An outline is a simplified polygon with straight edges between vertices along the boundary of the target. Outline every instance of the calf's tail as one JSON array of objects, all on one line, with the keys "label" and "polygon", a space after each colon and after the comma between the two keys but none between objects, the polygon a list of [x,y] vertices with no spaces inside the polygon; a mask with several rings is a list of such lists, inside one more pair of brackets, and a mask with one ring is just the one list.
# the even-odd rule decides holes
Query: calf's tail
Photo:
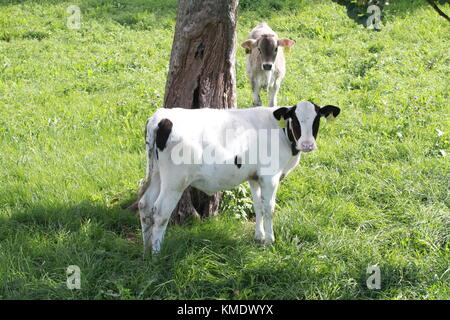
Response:
[{"label": "calf's tail", "polygon": [[132,211],[137,211],[139,201],[147,189],[150,185],[151,181],[151,176],[155,166],[156,158],[155,160],[156,152],[156,125],[154,125],[154,117],[150,117],[147,121],[145,128],[146,156],[147,155],[146,177],[140,180],[138,189],[137,194],[137,199],[130,205],[126,208]]}]

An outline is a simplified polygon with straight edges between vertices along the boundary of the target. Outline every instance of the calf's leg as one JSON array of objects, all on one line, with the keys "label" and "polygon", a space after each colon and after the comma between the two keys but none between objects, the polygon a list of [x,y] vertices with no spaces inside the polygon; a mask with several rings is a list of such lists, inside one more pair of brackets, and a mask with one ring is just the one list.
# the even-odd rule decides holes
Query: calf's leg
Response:
[{"label": "calf's leg", "polygon": [[155,202],[159,195],[160,191],[160,177],[159,172],[155,172],[152,176],[150,185],[144,193],[138,203],[138,206],[141,223],[143,239],[144,249],[144,255],[150,251],[151,247],[151,243],[153,222],[154,208]]},{"label": "calf's leg", "polygon": [[274,82],[273,86],[270,87],[269,92],[269,107],[272,107],[277,106],[277,96],[281,83],[281,79],[276,79]]},{"label": "calf's leg", "polygon": [[261,197],[261,188],[257,180],[249,180],[249,184],[251,189],[253,201],[253,204],[255,212],[256,217],[256,221],[255,240],[259,242],[263,243],[265,238],[263,226],[263,211]]},{"label": "calf's leg", "polygon": [[279,176],[278,174],[276,177],[266,177],[262,179],[260,183],[261,187],[261,195],[264,219],[265,244],[271,245],[275,240],[274,236],[272,222],[272,216],[274,212],[275,204],[275,199],[278,186]]},{"label": "calf's leg", "polygon": [[259,94],[260,90],[260,84],[255,77],[251,79],[251,83],[253,95],[253,105],[256,106],[261,106],[262,104],[262,102]]},{"label": "calf's leg", "polygon": [[155,204],[155,209],[153,218],[152,239],[152,247],[153,253],[159,253],[166,229],[172,213],[179,201],[182,195],[183,191],[180,191],[168,189],[162,189]]}]

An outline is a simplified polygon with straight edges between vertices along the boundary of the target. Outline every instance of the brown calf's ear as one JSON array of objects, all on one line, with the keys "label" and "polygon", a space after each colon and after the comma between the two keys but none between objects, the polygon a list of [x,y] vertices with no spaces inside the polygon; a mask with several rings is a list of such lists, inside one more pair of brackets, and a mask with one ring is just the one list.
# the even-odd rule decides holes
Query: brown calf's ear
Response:
[{"label": "brown calf's ear", "polygon": [[325,117],[330,120],[332,120],[338,116],[340,112],[340,108],[337,107],[332,105],[326,105],[328,106],[321,107],[318,112],[320,116]]},{"label": "brown calf's ear", "polygon": [[278,45],[282,47],[289,48],[293,47],[295,43],[295,41],[285,38],[280,38],[282,39],[278,39]]},{"label": "brown calf's ear", "polygon": [[256,47],[256,45],[257,41],[253,39],[250,39],[245,41],[240,45],[244,48],[249,49],[250,49],[250,50]]}]

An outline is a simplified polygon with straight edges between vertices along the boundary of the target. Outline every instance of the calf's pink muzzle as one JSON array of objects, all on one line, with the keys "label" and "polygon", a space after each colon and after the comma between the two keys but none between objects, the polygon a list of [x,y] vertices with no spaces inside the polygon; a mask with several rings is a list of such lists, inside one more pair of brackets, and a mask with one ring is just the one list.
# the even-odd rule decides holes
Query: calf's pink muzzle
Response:
[{"label": "calf's pink muzzle", "polygon": [[313,141],[305,141],[300,143],[300,151],[305,152],[310,152],[317,148],[316,143]]}]

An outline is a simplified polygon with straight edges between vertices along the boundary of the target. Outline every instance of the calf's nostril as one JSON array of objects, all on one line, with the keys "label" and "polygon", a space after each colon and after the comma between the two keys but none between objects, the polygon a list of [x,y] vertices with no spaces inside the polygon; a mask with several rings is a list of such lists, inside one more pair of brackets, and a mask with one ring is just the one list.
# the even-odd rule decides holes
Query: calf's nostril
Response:
[{"label": "calf's nostril", "polygon": [[305,150],[312,151],[315,147],[314,143],[302,143],[301,146],[303,150]]},{"label": "calf's nostril", "polygon": [[272,64],[263,64],[263,69],[266,70],[271,70],[272,68]]}]

